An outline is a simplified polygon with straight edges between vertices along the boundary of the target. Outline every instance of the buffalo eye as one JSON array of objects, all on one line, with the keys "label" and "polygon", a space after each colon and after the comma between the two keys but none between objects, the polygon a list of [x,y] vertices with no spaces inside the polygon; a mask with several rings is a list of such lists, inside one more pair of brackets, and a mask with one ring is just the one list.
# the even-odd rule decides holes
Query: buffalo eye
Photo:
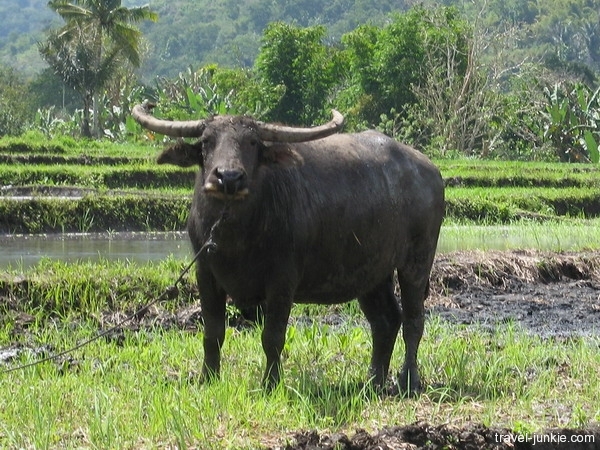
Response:
[{"label": "buffalo eye", "polygon": [[205,154],[210,148],[214,147],[214,138],[211,136],[204,136],[202,137],[201,137],[199,142],[200,142],[202,150],[202,153]]},{"label": "buffalo eye", "polygon": [[211,137],[205,136],[203,136],[200,140],[201,145],[204,147],[210,146],[210,145],[212,141]]}]

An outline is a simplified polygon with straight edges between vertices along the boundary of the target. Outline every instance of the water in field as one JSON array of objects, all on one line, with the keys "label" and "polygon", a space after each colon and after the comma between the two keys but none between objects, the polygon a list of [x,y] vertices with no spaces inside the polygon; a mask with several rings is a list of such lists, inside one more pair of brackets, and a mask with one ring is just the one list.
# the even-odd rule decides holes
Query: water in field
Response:
[{"label": "water in field", "polygon": [[[42,235],[10,235],[0,236],[0,270],[26,268],[37,263],[42,258],[56,259],[70,262],[101,259],[131,261],[142,263],[161,260],[170,256],[179,259],[191,258],[191,246],[188,241],[186,232],[174,233],[101,233]],[[437,250],[443,253],[462,250],[480,249],[485,250],[532,249],[551,250],[579,250],[583,248],[600,248],[600,228],[598,221],[593,220],[561,225],[537,224],[498,226],[449,225],[443,226]]]},{"label": "water in field", "polygon": [[186,233],[75,233],[71,234],[59,234],[0,236],[0,270],[8,268],[26,268],[37,263],[41,258],[48,258],[71,262],[103,259],[112,260],[131,261],[141,263],[161,260],[171,256],[182,259],[190,256],[191,248]]}]

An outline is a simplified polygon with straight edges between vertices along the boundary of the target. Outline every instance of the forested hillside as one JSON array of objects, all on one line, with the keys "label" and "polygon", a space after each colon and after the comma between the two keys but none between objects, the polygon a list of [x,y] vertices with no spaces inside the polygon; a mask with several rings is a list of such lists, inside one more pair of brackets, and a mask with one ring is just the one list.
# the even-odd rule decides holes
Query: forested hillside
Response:
[{"label": "forested hillside", "polygon": [[[16,68],[20,74],[31,76],[40,72],[47,66],[40,57],[37,44],[46,37],[45,33],[48,29],[60,27],[63,21],[47,6],[49,0],[0,0],[0,66]],[[123,0],[123,5],[130,7],[148,3],[148,0]]]},{"label": "forested hillside", "polygon": [[[483,28],[511,29],[515,31],[514,44],[524,56],[539,58],[550,50],[560,55],[561,59],[577,65],[584,64],[598,71],[600,67],[600,0],[549,0],[542,2],[527,2],[520,0],[497,0],[466,2],[459,0],[445,0],[434,2],[418,2],[411,0],[333,0],[326,2],[315,0],[123,0],[122,4],[127,7],[149,4],[159,15],[158,22],[141,24],[147,42],[145,56],[141,71],[145,79],[151,79],[158,75],[173,76],[190,66],[198,67],[212,62],[231,67],[250,67],[258,53],[261,36],[267,24],[274,21],[282,21],[301,26],[325,25],[330,42],[337,42],[342,35],[365,23],[382,24],[391,12],[405,10],[417,3],[454,5]],[[61,21],[47,6],[47,0],[1,0],[0,5],[0,64],[13,67],[28,76],[37,73],[45,66],[38,54],[37,42],[44,39],[44,30],[61,25]]]},{"label": "forested hillside", "polygon": [[17,68],[20,72],[30,75],[42,69],[45,65],[38,53],[36,42],[43,39],[43,31],[52,25],[58,26],[60,23],[57,17],[46,6],[48,0],[1,0],[0,5],[0,64]]},{"label": "forested hillside", "polygon": [[364,23],[382,23],[386,15],[394,10],[400,11],[406,9],[405,2],[396,0],[336,0],[325,2],[318,0],[291,0],[274,2],[270,0],[200,0],[196,1],[182,0],[154,0],[149,4],[160,14],[158,23],[144,24],[142,28],[150,44],[150,51],[143,71],[144,75],[173,75],[191,65],[202,63],[217,63],[228,66],[251,66],[258,52],[261,35],[269,22],[282,21],[301,26],[326,25],[330,38],[338,41],[342,34],[351,30]]},{"label": "forested hillside", "polygon": [[[302,26],[321,24],[325,25],[333,39],[338,39],[344,33],[363,23],[381,23],[389,12],[405,10],[407,2],[395,0],[335,0],[328,2],[313,0],[278,1],[264,0],[123,0],[122,4],[127,7],[149,4],[152,9],[160,14],[158,23],[146,23],[141,26],[147,41],[147,51],[141,71],[146,80],[158,75],[173,76],[190,66],[198,66],[210,63],[217,63],[229,66],[251,66],[258,52],[262,32],[269,22],[280,20]],[[40,71],[43,65],[37,50],[37,41],[44,39],[44,32],[49,26],[60,27],[61,21],[47,6],[47,0],[1,0],[0,5],[0,17],[4,18],[0,25],[0,63],[16,68],[29,76]]]}]

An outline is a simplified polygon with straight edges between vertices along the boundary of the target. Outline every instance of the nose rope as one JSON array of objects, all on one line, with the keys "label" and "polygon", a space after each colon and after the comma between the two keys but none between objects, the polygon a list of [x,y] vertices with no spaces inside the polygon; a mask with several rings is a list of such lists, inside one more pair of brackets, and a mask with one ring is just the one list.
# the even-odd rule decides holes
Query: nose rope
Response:
[{"label": "nose rope", "polygon": [[213,239],[213,233],[216,228],[226,216],[226,212],[228,205],[223,208],[220,216],[211,227],[208,238],[189,264],[184,268],[174,284],[166,288],[161,295],[123,319],[113,326],[78,344],[70,348],[50,356],[25,364],[6,369],[0,370],[0,375],[9,373],[39,365],[45,362],[52,361],[72,353],[113,332],[119,329],[126,323],[138,317],[142,317],[150,307],[166,298],[171,299],[175,298],[178,294],[178,290],[177,286],[191,269],[203,252],[212,253],[217,250],[217,244]]},{"label": "nose rope", "polygon": [[202,246],[198,252],[197,256],[206,251],[207,254],[215,253],[218,248],[218,244],[214,241],[213,236],[215,230],[220,224],[223,219],[227,217],[227,211],[229,204],[227,201],[221,212],[220,216],[211,227],[208,238]]}]

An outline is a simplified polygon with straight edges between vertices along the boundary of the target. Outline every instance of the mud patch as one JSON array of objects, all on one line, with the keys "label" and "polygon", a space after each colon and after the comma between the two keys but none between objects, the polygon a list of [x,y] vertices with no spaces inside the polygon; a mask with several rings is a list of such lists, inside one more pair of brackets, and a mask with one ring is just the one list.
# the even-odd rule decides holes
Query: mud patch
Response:
[{"label": "mud patch", "polygon": [[600,335],[600,252],[556,253],[532,251],[474,251],[441,255],[437,258],[432,274],[430,299],[426,302],[429,315],[437,315],[451,322],[469,325],[477,324],[494,328],[499,324],[509,322],[517,323],[533,333],[545,337],[559,337]]},{"label": "mud patch", "polygon": [[540,450],[557,449],[584,450],[600,449],[600,429],[577,430],[553,429],[536,435],[520,435],[506,429],[493,429],[478,424],[460,428],[449,425],[432,426],[423,421],[406,426],[386,428],[374,435],[360,429],[351,437],[345,434],[321,435],[314,431],[295,433],[294,443],[279,447],[266,447],[270,450],[396,450],[404,449],[413,450],[462,449],[460,450],[503,449],[519,450],[532,449]]}]

